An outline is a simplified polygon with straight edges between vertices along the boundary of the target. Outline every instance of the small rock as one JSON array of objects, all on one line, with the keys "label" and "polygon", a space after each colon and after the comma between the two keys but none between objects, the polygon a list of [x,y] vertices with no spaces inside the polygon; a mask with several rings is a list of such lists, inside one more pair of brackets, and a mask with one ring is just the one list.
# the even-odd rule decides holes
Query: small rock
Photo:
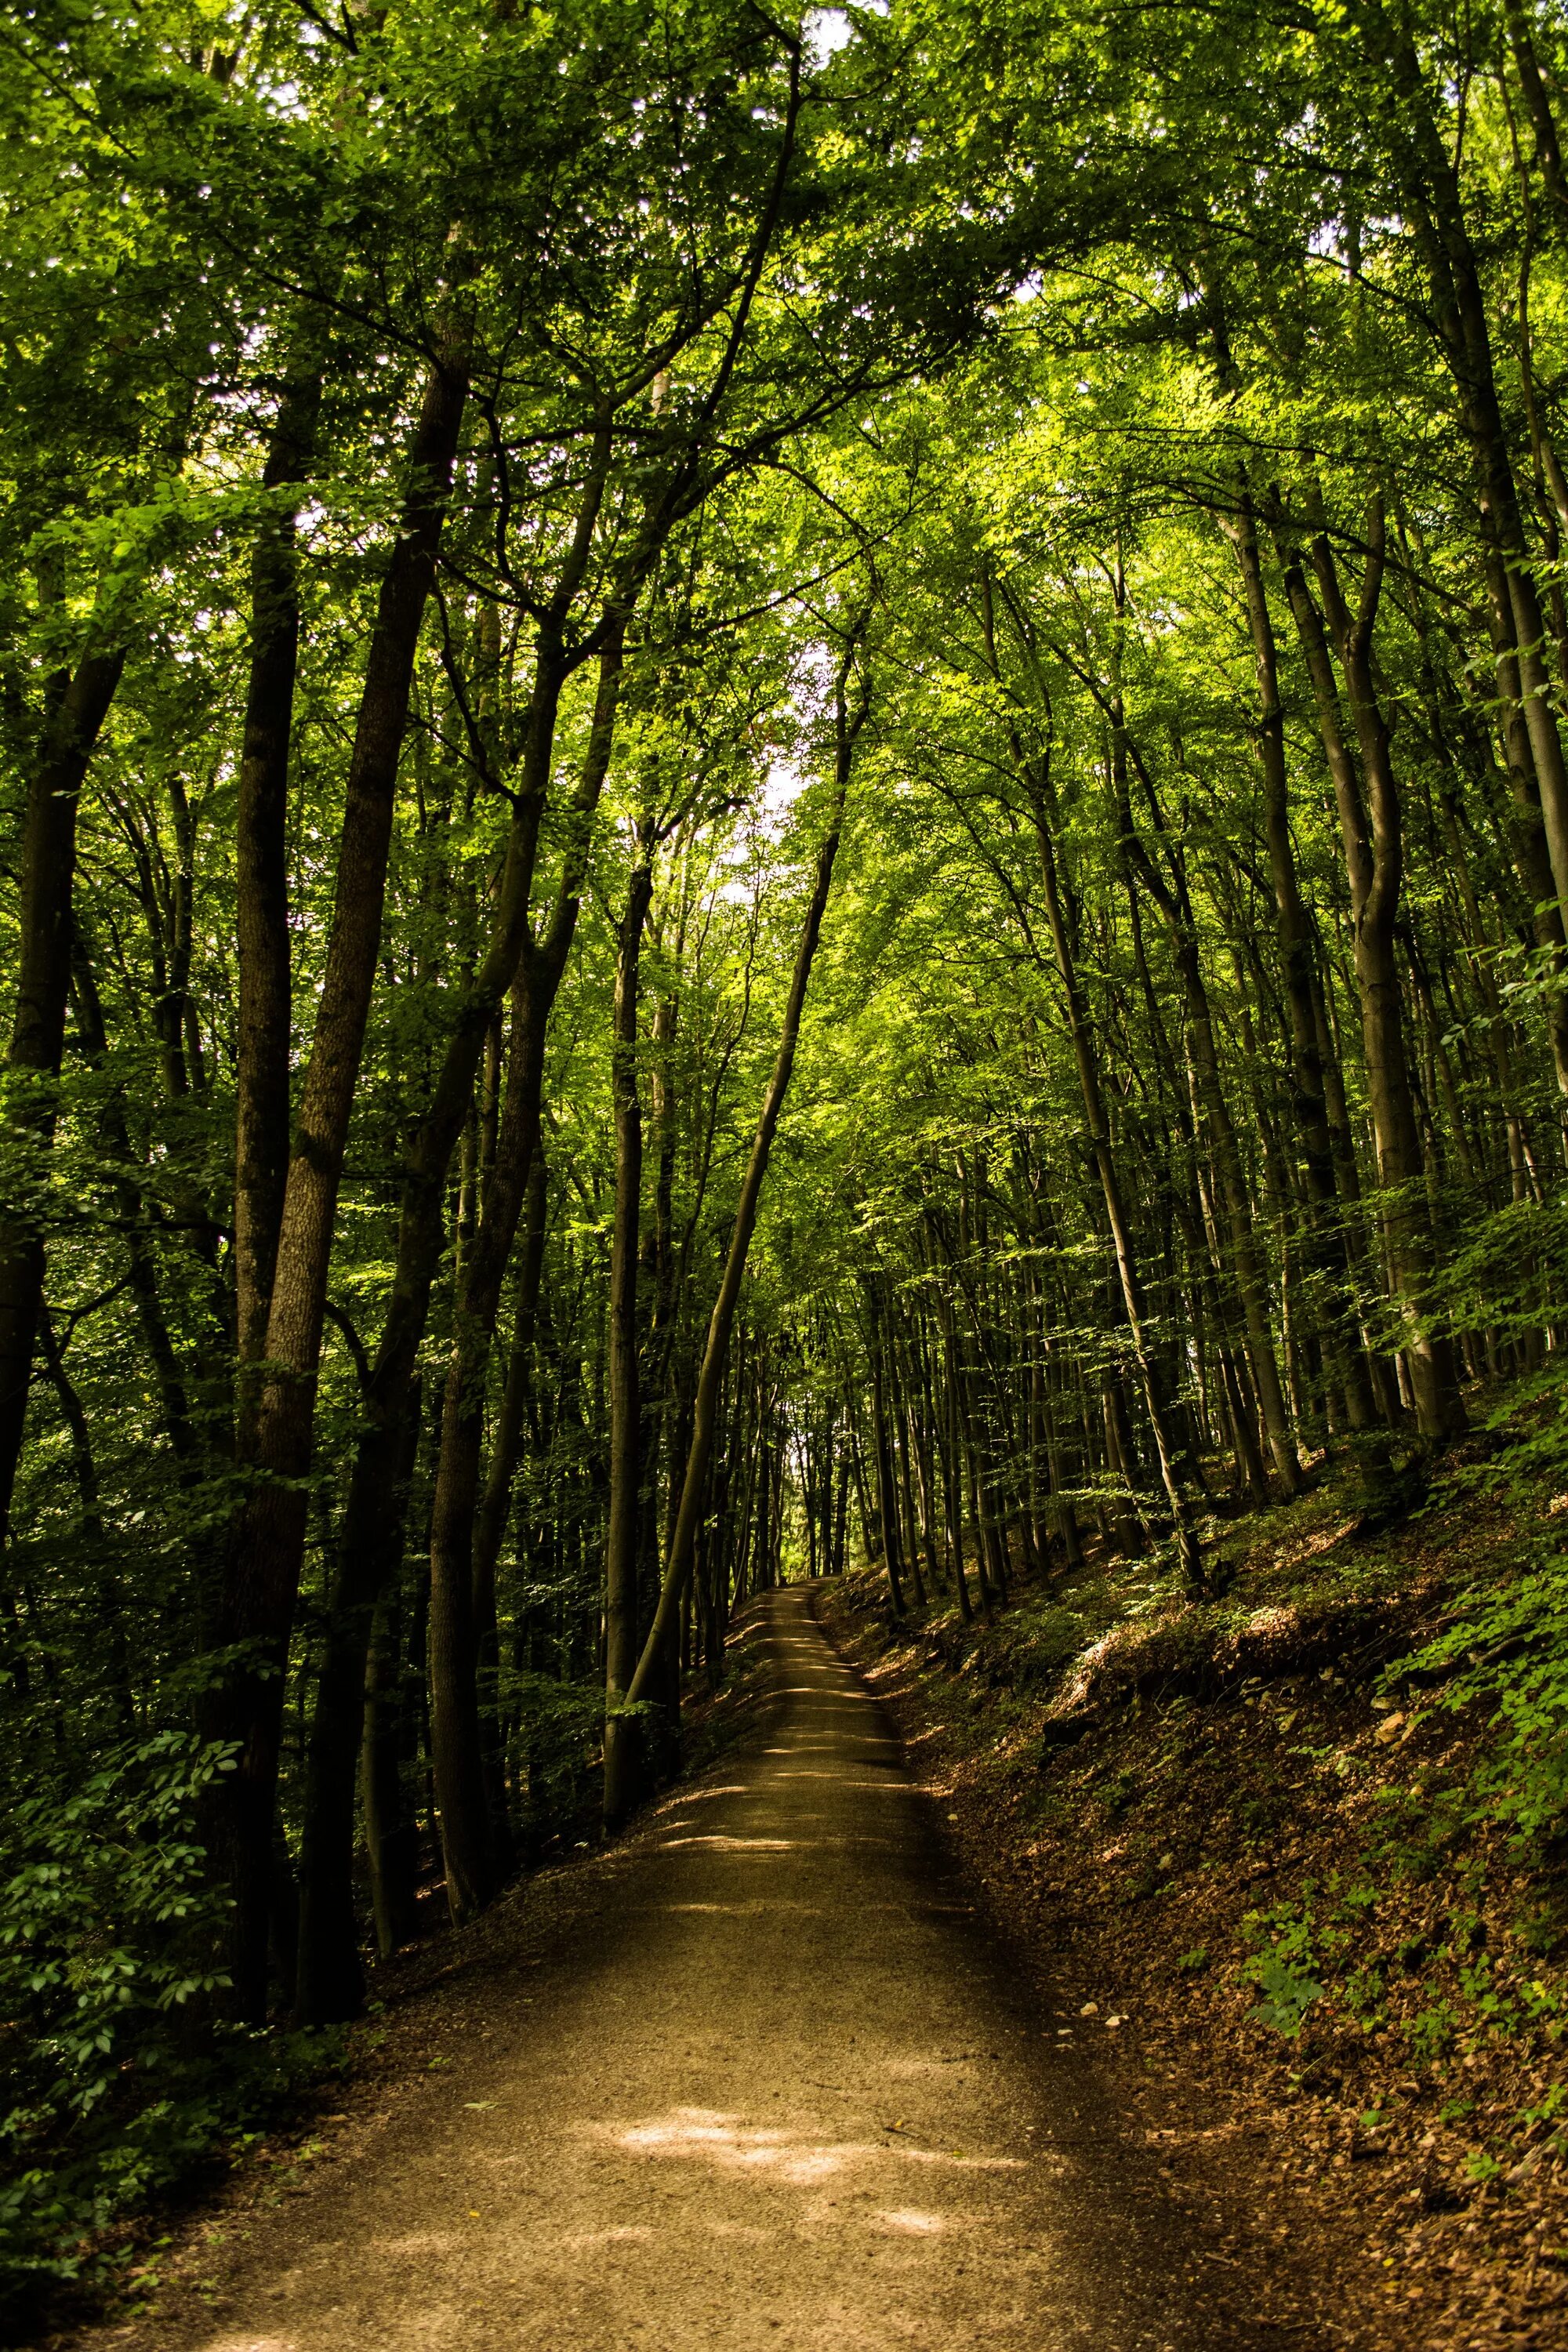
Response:
[{"label": "small rock", "polygon": [[1119,2015],[1114,2014],[1108,2017],[1105,2021],[1108,2030],[1119,2029],[1123,2022],[1123,2019]]},{"label": "small rock", "polygon": [[1095,2016],[1099,2014],[1099,2004],[1091,2000],[1084,2003],[1079,2010],[1079,2015],[1087,2018]]},{"label": "small rock", "polygon": [[1405,1718],[1403,1713],[1397,1711],[1388,1715],[1376,1726],[1373,1736],[1379,1744],[1391,1745],[1399,1738],[1405,1727]]}]

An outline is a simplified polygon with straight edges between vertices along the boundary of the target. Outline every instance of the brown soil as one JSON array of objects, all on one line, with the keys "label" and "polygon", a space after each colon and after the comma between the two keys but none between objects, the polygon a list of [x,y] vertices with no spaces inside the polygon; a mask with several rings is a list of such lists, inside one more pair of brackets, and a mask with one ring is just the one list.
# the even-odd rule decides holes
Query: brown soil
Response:
[{"label": "brown soil", "polygon": [[1284,2266],[1215,2231],[1190,2144],[1148,2147],[1133,2019],[1119,2041],[1107,2001],[1091,2026],[996,1940],[927,1795],[911,1778],[883,1710],[823,1638],[813,1590],[795,1587],[761,1605],[767,1664],[748,1729],[719,1767],[672,1794],[621,1847],[538,1881],[454,1947],[444,1975],[391,2013],[381,2053],[312,2137],[248,2173],[148,2265],[146,2314],[70,2339],[79,2352],[410,2352],[445,2347],[547,2352],[754,2352],[759,2344],[833,2352],[1014,2347],[1016,2352],[1231,2352],[1259,2344],[1326,2345]]}]

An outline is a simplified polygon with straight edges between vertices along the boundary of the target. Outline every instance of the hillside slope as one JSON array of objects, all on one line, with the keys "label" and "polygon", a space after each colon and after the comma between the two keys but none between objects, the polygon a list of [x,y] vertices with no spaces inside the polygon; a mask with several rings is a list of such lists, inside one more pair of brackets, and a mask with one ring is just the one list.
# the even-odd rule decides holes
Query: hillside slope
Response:
[{"label": "hillside slope", "polygon": [[1146,1564],[1094,1565],[1046,1591],[1024,1588],[989,1626],[965,1631],[951,1605],[893,1622],[879,1574],[852,1574],[824,1598],[823,1621],[869,1674],[1000,1916],[1050,1971],[1058,2034],[1116,2062],[1173,2202],[1194,2213],[1216,2267],[1273,2244],[1310,2286],[1321,2320],[1348,2347],[1468,2347],[1568,2340],[1568,2215],[1563,2183],[1564,1890],[1555,1832],[1552,1580],[1536,1563],[1535,1507],[1467,1475],[1401,1532],[1368,1542],[1346,1489],[1331,1483],[1295,1506],[1228,1528],[1221,1543],[1224,1597],[1196,1609],[1175,1606]]}]

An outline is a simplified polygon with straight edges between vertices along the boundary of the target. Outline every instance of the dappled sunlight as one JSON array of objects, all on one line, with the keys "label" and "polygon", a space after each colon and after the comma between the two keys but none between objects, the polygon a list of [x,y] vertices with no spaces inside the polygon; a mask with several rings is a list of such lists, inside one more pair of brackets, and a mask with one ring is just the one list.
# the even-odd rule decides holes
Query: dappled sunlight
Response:
[{"label": "dappled sunlight", "polygon": [[[900,2165],[962,2173],[1017,2171],[1026,2168],[1026,2159],[917,2146],[900,2132],[885,2140],[816,2140],[784,2126],[752,2125],[731,2112],[682,2106],[657,2120],[605,2131],[617,2147],[635,2154],[699,2162],[731,2177],[754,2177],[763,2183],[807,2189],[854,2169]],[[947,2225],[931,2216],[900,2208],[903,2226],[910,2234]],[[894,2224],[886,2213],[880,2217],[889,2228]]]},{"label": "dappled sunlight", "polygon": [[660,1819],[671,1812],[680,1811],[686,1807],[733,1796],[742,1796],[752,1793],[749,1784],[737,1783],[722,1786],[686,1790],[654,1810],[654,1818]]},{"label": "dappled sunlight", "polygon": [[712,1914],[737,1916],[752,1916],[767,1912],[785,1912],[807,1916],[823,1916],[824,1906],[783,1898],[772,1899],[758,1897],[741,1902],[681,1902],[670,1903],[658,1907],[672,1913]]},{"label": "dappled sunlight", "polygon": [[827,1831],[816,1835],[784,1839],[698,1832],[658,1840],[653,1849],[657,1852],[700,1850],[715,1854],[747,1855],[770,1859],[787,1853],[812,1853],[835,1855],[879,1851],[896,1853],[903,1850],[901,1841],[852,1828],[838,1832]]},{"label": "dappled sunlight", "polygon": [[790,1757],[801,1755],[839,1755],[847,1748],[868,1746],[880,1748],[891,1755],[897,1753],[896,1743],[886,1735],[864,1734],[841,1737],[834,1740],[809,1741],[804,1740],[794,1742],[787,1746],[765,1748],[759,1752],[766,1757]]},{"label": "dappled sunlight", "polygon": [[781,1685],[774,1696],[795,1696],[815,1698],[836,1709],[850,1708],[862,1711],[870,1702],[855,1692],[816,1685]]},{"label": "dappled sunlight", "polygon": [[651,2242],[657,2233],[647,2225],[626,2224],[608,2227],[602,2230],[566,2234],[558,2242],[564,2251],[583,2252],[616,2243],[642,2243]]},{"label": "dappled sunlight", "polygon": [[667,1851],[681,1847],[702,1847],[721,1851],[788,1851],[805,1842],[789,1839],[759,1837],[746,1838],[717,1833],[699,1833],[694,1835],[665,1838],[658,1842],[658,1850]]},{"label": "dappled sunlight", "polygon": [[847,1791],[913,1797],[921,1793],[913,1785],[898,1778],[890,1777],[873,1782],[847,1779],[843,1774],[825,1771],[780,1772],[773,1776],[780,1780],[799,1780],[828,1781]]},{"label": "dappled sunlight", "polygon": [[907,2208],[878,2211],[870,2217],[873,2223],[895,2233],[912,2235],[934,2235],[946,2231],[951,2225],[945,2216]]}]

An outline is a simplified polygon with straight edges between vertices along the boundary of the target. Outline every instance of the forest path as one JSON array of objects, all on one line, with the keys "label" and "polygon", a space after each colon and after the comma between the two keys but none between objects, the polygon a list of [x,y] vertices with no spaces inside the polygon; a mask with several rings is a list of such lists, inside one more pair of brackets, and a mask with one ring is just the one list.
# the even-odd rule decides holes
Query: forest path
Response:
[{"label": "forest path", "polygon": [[159,2341],[220,2352],[893,2352],[1007,2347],[1017,2352],[1205,2352],[1260,2340],[1206,2300],[1205,2270],[1119,2139],[1084,2057],[1054,2049],[1055,2023],[992,1950],[880,1709],[816,1625],[809,1587],[765,1601],[769,1678],[753,1729],[708,1780],[673,1792],[640,1834],[572,1876],[601,1886],[539,1958],[492,1968],[450,2070],[416,2085],[363,2149],[319,2174],[304,2200],[257,2216],[242,2244],[226,2247],[216,2308]]}]

